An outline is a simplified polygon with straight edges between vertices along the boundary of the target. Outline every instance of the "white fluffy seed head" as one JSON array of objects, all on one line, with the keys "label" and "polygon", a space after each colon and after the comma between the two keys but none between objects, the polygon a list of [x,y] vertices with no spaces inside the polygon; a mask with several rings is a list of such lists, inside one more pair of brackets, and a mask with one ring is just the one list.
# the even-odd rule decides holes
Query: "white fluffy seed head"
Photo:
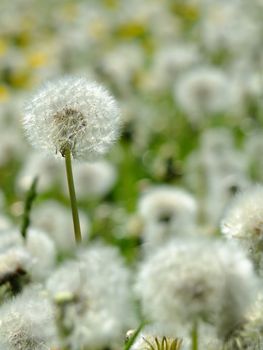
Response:
[{"label": "white fluffy seed head", "polygon": [[7,229],[3,230],[0,230],[0,254],[5,253],[10,249],[15,247],[20,246],[23,244],[23,240],[19,231],[20,230],[14,229]]},{"label": "white fluffy seed head", "polygon": [[0,254],[0,278],[1,284],[5,283],[14,276],[20,277],[19,276],[19,275],[23,275],[29,271],[30,271],[32,264],[32,259],[31,257],[26,250],[22,247],[14,247],[5,252]]},{"label": "white fluffy seed head", "polygon": [[[263,303],[263,296],[260,292],[253,306],[247,315],[246,322],[235,330],[231,335],[227,341],[225,348],[227,350],[238,349],[258,350],[262,349],[263,339],[262,331],[263,323],[262,311]],[[239,347],[233,347],[237,346],[238,343]]]},{"label": "white fluffy seed head", "polygon": [[142,236],[145,244],[144,246],[145,252],[149,252],[151,253],[154,248],[157,248],[168,240],[175,237],[187,235],[191,235],[196,232],[197,203],[192,195],[183,189],[172,186],[160,185],[162,186],[156,186],[143,194],[139,200],[138,205],[138,213],[140,216],[144,227]]},{"label": "white fluffy seed head", "polygon": [[227,237],[235,239],[244,247],[255,264],[256,267],[262,270],[263,258],[263,185],[256,185],[236,195],[226,212],[221,222],[221,230]]},{"label": "white fluffy seed head", "polygon": [[220,71],[212,68],[203,67],[187,72],[176,84],[174,93],[176,100],[180,106],[188,115],[188,116],[193,122],[198,121],[203,114],[219,113],[227,109],[232,101],[229,90],[229,81],[222,71]]},{"label": "white fluffy seed head", "polygon": [[40,230],[31,228],[28,232],[26,242],[26,249],[30,254],[33,259],[33,263],[30,270],[30,275],[34,281],[40,281],[46,278],[49,274],[55,264],[56,258],[56,250],[54,241],[44,232]]},{"label": "white fluffy seed head", "polygon": [[160,47],[157,51],[153,59],[153,71],[157,79],[158,77],[158,83],[159,87],[163,88],[168,86],[172,83],[184,72],[195,64],[200,60],[200,55],[196,46],[187,44],[176,43],[176,45],[166,44]]},{"label": "white fluffy seed head", "polygon": [[28,273],[32,281],[39,281],[45,278],[49,274],[55,263],[56,255],[55,243],[53,241],[45,232],[35,229],[29,229],[26,241],[24,242],[19,231],[19,230],[14,229],[12,230],[0,231],[0,278],[2,282],[13,276],[17,275],[18,278],[20,274]]},{"label": "white fluffy seed head", "polygon": [[152,321],[172,323],[176,326],[183,324],[187,325],[197,319],[210,322],[217,326],[218,333],[223,336],[229,332],[231,327],[241,320],[254,294],[256,283],[251,263],[244,255],[243,251],[234,246],[221,242],[200,239],[198,240],[179,240],[161,248],[158,252],[143,263],[137,279],[136,289],[141,299],[144,312]]},{"label": "white fluffy seed head", "polygon": [[6,350],[43,350],[50,349],[56,342],[56,335],[52,307],[39,287],[34,286],[24,290],[22,294],[2,305],[0,309],[0,348]]},{"label": "white fluffy seed head", "polygon": [[191,220],[196,217],[197,207],[196,202],[192,195],[184,190],[173,186],[167,186],[163,185],[154,187],[147,192],[141,197],[138,205],[138,209],[139,213],[146,222],[162,222],[162,220],[169,217],[169,221],[174,220],[178,216],[186,218],[190,216]]},{"label": "white fluffy seed head", "polygon": [[[83,346],[96,349],[103,348],[117,343],[121,343],[127,329],[134,326],[134,312],[132,306],[130,291],[130,275],[118,251],[114,248],[101,245],[93,245],[79,253],[77,261],[69,261],[60,266],[50,277],[47,282],[47,289],[54,300],[58,302],[58,310],[60,305],[63,305],[63,300],[65,300],[64,316],[62,320],[64,328],[72,330],[66,340],[72,350],[78,350]],[[72,301],[67,304],[67,300]]]},{"label": "white fluffy seed head", "polygon": [[49,153],[59,153],[64,154],[66,148],[69,148],[72,154],[75,159],[93,159],[105,153],[118,136],[120,127],[120,114],[115,100],[108,92],[105,88],[94,82],[90,82],[86,78],[72,77],[66,77],[59,80],[49,82],[38,91],[27,104],[25,108],[24,127],[27,135],[32,145]]},{"label": "white fluffy seed head", "polygon": [[63,162],[58,162],[54,157],[50,156],[44,155],[38,152],[34,152],[29,154],[16,178],[16,188],[19,193],[25,193],[30,187],[35,177],[38,177],[38,192],[44,192],[51,191],[59,183],[63,173],[64,176],[64,171]]}]

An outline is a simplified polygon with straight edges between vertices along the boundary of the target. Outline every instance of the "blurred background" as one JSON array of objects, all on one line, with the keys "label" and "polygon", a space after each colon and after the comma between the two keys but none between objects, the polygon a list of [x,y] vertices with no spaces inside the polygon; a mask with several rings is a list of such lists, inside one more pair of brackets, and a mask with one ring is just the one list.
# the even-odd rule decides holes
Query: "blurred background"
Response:
[{"label": "blurred background", "polygon": [[22,130],[23,103],[44,81],[68,74],[80,74],[106,85],[119,101],[124,121],[122,136],[106,159],[93,164],[75,164],[74,168],[79,205],[81,209],[83,230],[89,231],[92,239],[99,235],[122,249],[128,259],[133,258],[133,250],[140,240],[142,222],[138,214],[138,204],[142,194],[154,185],[178,186],[189,192],[198,203],[198,223],[207,234],[217,233],[219,220],[226,205],[234,194],[255,182],[261,182],[263,177],[262,99],[263,33],[263,0],[96,0],[80,1],[58,0],[1,0],[0,9],[0,229],[21,223],[25,196],[35,176],[39,175],[37,199],[32,212],[34,223],[48,225],[54,212],[60,226],[68,227],[68,198],[63,165],[58,160],[47,158],[29,146]]}]

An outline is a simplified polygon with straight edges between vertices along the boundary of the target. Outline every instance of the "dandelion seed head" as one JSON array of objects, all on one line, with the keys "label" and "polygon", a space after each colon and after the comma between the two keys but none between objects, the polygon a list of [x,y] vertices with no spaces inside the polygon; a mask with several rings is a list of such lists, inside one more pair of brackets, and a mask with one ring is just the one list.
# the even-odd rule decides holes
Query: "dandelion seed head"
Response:
[{"label": "dandelion seed head", "polygon": [[66,77],[56,81],[49,82],[37,92],[27,104],[25,108],[24,126],[27,136],[34,147],[40,148],[48,153],[59,153],[63,156],[68,147],[75,159],[92,159],[104,154],[116,139],[119,133],[120,125],[120,114],[115,100],[108,92],[105,88],[94,82],[89,82],[86,78],[70,77]]},{"label": "dandelion seed head", "polygon": [[33,261],[31,257],[27,251],[22,247],[13,247],[6,251],[7,252],[2,252],[0,255],[0,278],[1,284],[5,283],[6,282],[11,278],[14,276],[18,276],[17,277],[21,274],[23,275],[29,271],[32,265]]},{"label": "dandelion seed head", "polygon": [[39,287],[33,286],[35,287],[26,288],[21,294],[2,305],[0,309],[1,316],[0,317],[0,343],[1,349],[14,350],[46,350],[54,345],[56,337],[55,328],[52,309],[50,304]]},{"label": "dandelion seed head", "polygon": [[[252,300],[255,290],[256,278],[253,272],[252,265],[241,250],[234,246],[221,242],[206,240],[178,240],[163,247],[143,263],[139,272],[136,285],[136,290],[141,299],[143,309],[146,315],[154,322],[165,322],[177,325],[182,323],[187,325],[197,319],[216,325],[220,334],[229,331],[228,327],[233,325],[242,318],[245,311]],[[231,325],[226,322],[230,320]]]},{"label": "dandelion seed head", "polygon": [[130,277],[129,272],[125,266],[117,250],[111,247],[100,245],[94,245],[79,252],[78,259],[74,261],[69,261],[60,266],[50,277],[47,282],[47,288],[52,298],[58,301],[71,300],[65,304],[63,324],[65,328],[70,330],[70,334],[66,341],[72,349],[76,350],[83,346],[94,348],[101,348],[116,342],[120,343],[125,333],[126,329],[134,325],[134,311],[133,313],[130,292]]},{"label": "dandelion seed head", "polygon": [[206,68],[202,67],[200,68],[191,70],[181,77],[181,79],[176,83],[174,92],[175,94],[175,98],[182,109],[187,113],[189,118],[193,121],[198,121],[203,114],[212,114],[224,111],[229,107],[232,101],[230,91],[228,79],[222,71],[212,68]]},{"label": "dandelion seed head", "polygon": [[47,277],[51,270],[55,264],[56,254],[55,243],[51,239],[45,232],[35,229],[30,228],[27,234],[26,243],[26,248],[32,257],[34,261],[30,270],[30,274],[34,281],[39,281]]},{"label": "dandelion seed head", "polygon": [[21,246],[23,241],[21,235],[21,234],[18,230],[14,229],[3,229],[5,230],[0,230],[0,253],[4,253],[10,249],[18,246]]},{"label": "dandelion seed head", "polygon": [[244,191],[237,194],[225,212],[225,214],[221,222],[221,231],[229,238],[235,239],[240,244],[244,247],[251,258],[254,262],[256,267],[261,269],[263,266],[263,213],[263,186],[259,185],[251,187]]},{"label": "dandelion seed head", "polygon": [[260,350],[262,347],[263,338],[262,334],[263,322],[262,313],[263,301],[263,297],[262,293],[259,293],[253,306],[249,311],[246,318],[245,322],[237,327],[230,335],[226,341],[225,348],[227,350],[237,349],[238,350],[246,349],[251,350]]},{"label": "dandelion seed head", "polygon": [[182,189],[171,186],[156,186],[156,187],[143,194],[139,201],[138,206],[138,212],[146,222],[163,222],[176,220],[179,217],[189,220],[189,219],[194,219],[197,211],[197,207],[195,199],[188,193]]},{"label": "dandelion seed head", "polygon": [[29,154],[16,178],[16,188],[19,193],[25,193],[30,187],[35,177],[38,177],[38,183],[37,187],[39,192],[46,192],[51,190],[56,186],[60,179],[62,174],[64,175],[63,163],[58,161],[51,156],[44,155],[38,152],[33,152]]},{"label": "dandelion seed head", "polygon": [[173,186],[163,186],[157,186],[144,193],[139,200],[138,207],[138,213],[142,219],[143,229],[142,237],[145,244],[143,247],[146,253],[151,252],[156,248],[163,244],[168,240],[175,237],[187,235],[191,235],[196,232],[196,227],[197,205],[195,199],[191,194],[184,190]]},{"label": "dandelion seed head", "polygon": [[196,46],[193,45],[177,43],[176,45],[167,45],[161,46],[154,56],[153,61],[153,73],[157,79],[156,85],[159,86],[159,89],[168,87],[182,74],[188,69],[190,68],[200,60],[200,55]]}]

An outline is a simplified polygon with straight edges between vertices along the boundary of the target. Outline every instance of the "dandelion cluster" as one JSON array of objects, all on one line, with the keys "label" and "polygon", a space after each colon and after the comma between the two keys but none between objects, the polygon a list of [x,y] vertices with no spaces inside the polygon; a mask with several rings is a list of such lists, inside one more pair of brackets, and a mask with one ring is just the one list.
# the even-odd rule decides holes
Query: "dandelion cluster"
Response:
[{"label": "dandelion cluster", "polygon": [[263,266],[263,203],[262,78],[263,0],[224,1],[220,0],[104,0],[98,1],[0,0],[0,322],[0,350],[263,350],[262,286]]}]

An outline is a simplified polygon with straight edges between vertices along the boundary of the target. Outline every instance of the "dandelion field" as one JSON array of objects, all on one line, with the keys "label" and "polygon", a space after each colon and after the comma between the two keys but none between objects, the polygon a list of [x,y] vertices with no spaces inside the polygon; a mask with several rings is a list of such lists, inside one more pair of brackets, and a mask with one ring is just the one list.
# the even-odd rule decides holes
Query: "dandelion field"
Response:
[{"label": "dandelion field", "polygon": [[263,344],[263,169],[262,106],[263,69],[263,2],[259,0],[133,0],[45,0],[1,0],[0,7],[0,318],[0,350],[263,350]]}]

